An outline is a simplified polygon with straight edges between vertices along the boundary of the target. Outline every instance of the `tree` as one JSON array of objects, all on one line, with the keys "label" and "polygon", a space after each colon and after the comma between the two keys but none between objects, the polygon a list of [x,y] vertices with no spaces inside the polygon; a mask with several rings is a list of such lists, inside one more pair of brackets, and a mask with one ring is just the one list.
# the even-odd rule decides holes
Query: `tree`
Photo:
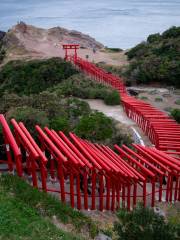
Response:
[{"label": "tree", "polygon": [[179,227],[171,225],[172,224],[167,223],[163,217],[155,213],[154,213],[153,209],[149,208],[145,208],[141,205],[138,205],[134,210],[130,212],[124,209],[119,211],[117,214],[117,216],[119,220],[115,223],[114,228],[118,236],[118,240],[172,240],[179,239],[178,231]]},{"label": "tree", "polygon": [[80,120],[75,129],[75,133],[80,137],[91,140],[92,141],[99,141],[107,139],[112,137],[113,131],[113,129],[112,120],[104,115],[105,114],[98,112],[94,112],[96,113],[91,113],[91,114],[87,116],[83,116]]}]

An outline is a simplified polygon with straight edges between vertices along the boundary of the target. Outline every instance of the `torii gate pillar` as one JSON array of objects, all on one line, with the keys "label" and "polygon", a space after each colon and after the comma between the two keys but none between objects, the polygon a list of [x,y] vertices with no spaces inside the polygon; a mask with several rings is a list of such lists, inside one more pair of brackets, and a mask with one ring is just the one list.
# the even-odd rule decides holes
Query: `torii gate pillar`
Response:
[{"label": "torii gate pillar", "polygon": [[[63,48],[65,51],[65,60],[68,60],[69,57],[73,57],[74,63],[77,59],[77,48],[78,50],[80,46],[78,45],[80,44],[65,44],[64,43]],[[74,50],[74,54],[71,55],[69,54],[68,53],[69,50]]]}]

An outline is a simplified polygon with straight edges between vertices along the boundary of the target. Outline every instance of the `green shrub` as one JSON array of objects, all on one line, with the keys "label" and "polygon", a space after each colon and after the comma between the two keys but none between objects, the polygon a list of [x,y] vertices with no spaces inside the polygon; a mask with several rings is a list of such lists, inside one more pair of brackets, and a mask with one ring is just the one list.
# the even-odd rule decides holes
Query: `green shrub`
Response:
[{"label": "green shrub", "polygon": [[141,96],[140,99],[143,100],[148,100],[148,97],[146,96]]},{"label": "green shrub", "polygon": [[49,121],[46,113],[43,111],[38,110],[31,107],[18,107],[9,110],[6,115],[8,120],[10,121],[10,119],[15,118],[17,122],[22,121],[31,133],[34,133],[35,129],[35,125],[37,124],[43,127],[49,125]]},{"label": "green shrub", "polygon": [[83,116],[80,120],[76,127],[74,131],[79,137],[93,141],[99,141],[111,138],[113,133],[113,129],[112,120],[104,115],[104,114],[99,112],[95,112],[87,116]]},{"label": "green shrub", "polygon": [[116,53],[117,52],[122,52],[123,50],[119,48],[111,48],[107,47],[104,49],[108,52]]},{"label": "green shrub", "polygon": [[104,98],[104,102],[108,105],[119,105],[120,101],[120,96],[118,92],[116,91],[112,91],[114,92],[110,92],[106,94]]},{"label": "green shrub", "polygon": [[180,99],[179,99],[175,101],[175,104],[180,105]]},{"label": "green shrub", "polygon": [[126,77],[131,80],[135,80],[139,83],[145,83],[158,82],[165,85],[175,86],[180,87],[180,56],[179,52],[180,44],[180,27],[172,27],[166,31],[162,34],[153,34],[148,37],[146,42],[141,43],[136,46],[128,51],[127,55],[130,61],[131,60],[130,64],[125,73]]},{"label": "green shrub", "polygon": [[155,100],[155,102],[162,102],[163,100],[164,99],[160,97],[156,97]]},{"label": "green shrub", "polygon": [[151,239],[160,240],[172,240],[179,239],[178,232],[178,228],[177,228],[171,224],[167,223],[163,217],[155,213],[154,213],[153,209],[148,208],[144,208],[140,205],[135,209],[133,211],[129,212],[126,210],[120,210],[117,215],[119,221],[115,223],[114,228],[118,236],[118,240],[153,240]]},{"label": "green shrub", "polygon": [[171,116],[179,123],[180,123],[180,109],[173,109],[171,112]]},{"label": "green shrub", "polygon": [[65,80],[60,84],[56,85],[48,90],[52,91],[50,92],[55,92],[59,95],[57,96],[62,96],[62,95],[67,97],[72,96],[84,99],[101,99],[105,101],[107,105],[115,105],[120,104],[120,98],[118,92],[110,87],[105,86],[102,84],[96,82],[86,77],[82,74],[76,74]]},{"label": "green shrub", "polygon": [[68,110],[67,108],[68,113],[68,117],[71,119],[79,117],[90,114],[91,112],[89,105],[89,104],[84,101],[78,100],[80,99],[73,98],[69,98],[67,102],[68,106]]},{"label": "green shrub", "polygon": [[67,118],[59,117],[57,118],[55,118],[50,121],[50,126],[53,130],[58,131],[62,131],[67,134],[68,132],[69,134],[70,128],[70,124]]},{"label": "green shrub", "polygon": [[66,79],[77,72],[70,63],[68,63],[63,60],[59,58],[54,58],[46,60],[34,60],[26,62],[20,61],[14,61],[10,62],[3,66],[0,72],[0,92],[3,93],[6,91],[10,93],[16,93],[20,95],[24,94],[27,95],[34,93],[38,93],[45,90],[50,87],[61,82],[62,80]]},{"label": "green shrub", "polygon": [[131,147],[132,142],[133,144],[133,140],[131,136],[131,135],[123,133],[118,133],[118,134],[114,136],[111,140],[111,142],[112,146],[116,144],[120,146],[122,146],[124,144],[127,146]]}]

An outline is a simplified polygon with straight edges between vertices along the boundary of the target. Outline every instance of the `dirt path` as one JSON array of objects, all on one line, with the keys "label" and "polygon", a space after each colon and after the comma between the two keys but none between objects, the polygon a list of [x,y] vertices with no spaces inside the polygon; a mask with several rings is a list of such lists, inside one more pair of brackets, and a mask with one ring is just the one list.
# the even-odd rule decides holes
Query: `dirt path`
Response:
[{"label": "dirt path", "polygon": [[150,146],[152,145],[150,141],[146,135],[143,132],[137,125],[135,122],[127,117],[125,112],[124,111],[122,106],[121,105],[113,106],[109,106],[107,105],[101,100],[87,99],[89,100],[83,100],[89,103],[91,109],[96,110],[102,112],[107,116],[112,118],[127,126],[127,128],[132,127],[138,132],[145,144],[145,145]]}]

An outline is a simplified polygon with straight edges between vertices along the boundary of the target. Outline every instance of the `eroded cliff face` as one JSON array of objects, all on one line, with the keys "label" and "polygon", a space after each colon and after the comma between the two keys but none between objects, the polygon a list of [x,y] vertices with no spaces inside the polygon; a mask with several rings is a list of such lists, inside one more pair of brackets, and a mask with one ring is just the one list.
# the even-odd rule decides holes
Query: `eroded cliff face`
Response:
[{"label": "eroded cliff face", "polygon": [[[24,22],[20,22],[9,30],[3,38],[3,46],[6,51],[6,56],[3,61],[3,65],[4,64],[11,60],[17,60],[42,59],[54,57],[59,57],[63,58],[65,54],[62,45],[67,43],[72,44],[72,43],[79,44],[80,48],[78,52],[78,55],[83,58],[88,58],[88,60],[96,63],[103,62],[107,64],[120,66],[126,64],[126,57],[123,52],[121,53],[110,53],[106,51],[103,45],[90,36],[74,30],[68,30],[64,28],[60,27],[56,27],[48,29],[38,28],[34,26],[25,24]],[[92,50],[96,49],[96,51]]]},{"label": "eroded cliff face", "polygon": [[62,44],[67,43],[76,43],[80,44],[81,48],[88,49],[92,49],[94,48],[98,50],[104,47],[101,43],[98,42],[93,38],[80,32],[72,30],[68,30],[60,27],[56,27],[48,29],[44,29],[25,24],[24,22],[21,22],[11,28],[4,37],[3,40],[4,47],[7,49],[8,55],[11,58],[15,59],[21,57],[33,57],[31,58],[38,57],[42,58],[45,57],[51,57],[56,56],[63,57],[64,53],[62,49]]}]

